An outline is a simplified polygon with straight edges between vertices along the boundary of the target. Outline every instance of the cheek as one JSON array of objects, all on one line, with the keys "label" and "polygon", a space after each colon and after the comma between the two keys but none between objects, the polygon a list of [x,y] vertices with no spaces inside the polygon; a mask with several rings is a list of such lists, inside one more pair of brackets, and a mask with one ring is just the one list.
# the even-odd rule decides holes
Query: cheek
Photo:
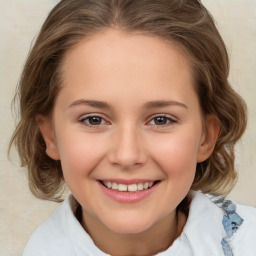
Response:
[{"label": "cheek", "polygon": [[91,172],[94,168],[100,161],[104,153],[103,154],[104,145],[100,142],[102,141],[99,137],[81,133],[74,133],[70,134],[64,133],[59,140],[58,147],[64,176],[71,173],[73,177],[77,176],[78,178],[83,175],[86,175]]},{"label": "cheek", "polygon": [[166,138],[158,139],[154,146],[155,147],[151,146],[152,150],[152,155],[157,163],[160,165],[167,175],[176,176],[187,176],[189,177],[194,176],[195,171],[197,162],[198,141],[195,137],[184,134],[169,134]]}]

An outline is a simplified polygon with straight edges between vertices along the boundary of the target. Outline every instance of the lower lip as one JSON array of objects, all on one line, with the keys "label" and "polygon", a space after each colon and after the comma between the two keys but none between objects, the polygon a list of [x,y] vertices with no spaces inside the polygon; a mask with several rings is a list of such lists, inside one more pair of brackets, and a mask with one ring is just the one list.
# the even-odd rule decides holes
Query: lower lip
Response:
[{"label": "lower lip", "polygon": [[104,194],[105,194],[112,199],[120,203],[135,203],[140,201],[150,196],[157,188],[160,182],[159,182],[150,188],[149,189],[135,192],[124,192],[107,188],[102,183],[98,181],[99,184]]}]

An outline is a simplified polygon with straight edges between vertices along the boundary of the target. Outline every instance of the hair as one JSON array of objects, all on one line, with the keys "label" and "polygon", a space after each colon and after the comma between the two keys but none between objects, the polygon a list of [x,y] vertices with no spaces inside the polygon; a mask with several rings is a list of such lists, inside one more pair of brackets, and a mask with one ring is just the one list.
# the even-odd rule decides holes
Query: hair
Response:
[{"label": "hair", "polygon": [[46,116],[50,114],[62,82],[61,71],[61,65],[66,52],[79,43],[86,37],[96,34],[105,29],[112,28],[128,33],[137,32],[154,36],[181,46],[189,55],[195,81],[195,87],[199,100],[203,115],[213,114],[217,116],[220,127],[219,135],[213,152],[207,160],[197,164],[195,177],[191,189],[214,195],[227,195],[235,184],[237,175],[234,169],[234,146],[243,134],[246,127],[247,117],[246,105],[242,98],[233,90],[228,81],[229,67],[229,60],[225,45],[215,25],[213,18],[199,0],[62,0],[52,9],[43,25],[26,61],[17,90],[15,98],[20,101],[20,120],[10,142],[9,151],[13,143],[17,148],[22,166],[28,169],[30,190],[37,198],[57,201],[61,201],[61,193],[64,182],[60,161],[56,161],[46,156],[46,146],[36,121],[36,115],[40,114]]}]

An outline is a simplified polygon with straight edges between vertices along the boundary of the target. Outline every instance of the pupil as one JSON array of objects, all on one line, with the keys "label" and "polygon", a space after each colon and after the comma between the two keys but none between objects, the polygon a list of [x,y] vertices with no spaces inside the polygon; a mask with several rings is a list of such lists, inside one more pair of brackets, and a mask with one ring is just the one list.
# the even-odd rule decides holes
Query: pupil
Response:
[{"label": "pupil", "polygon": [[166,124],[166,117],[156,117],[155,119],[155,123],[158,124],[163,125],[161,124]]},{"label": "pupil", "polygon": [[90,117],[89,119],[89,123],[92,125],[99,125],[101,123],[101,119],[102,118],[98,117],[94,116],[96,117]]}]

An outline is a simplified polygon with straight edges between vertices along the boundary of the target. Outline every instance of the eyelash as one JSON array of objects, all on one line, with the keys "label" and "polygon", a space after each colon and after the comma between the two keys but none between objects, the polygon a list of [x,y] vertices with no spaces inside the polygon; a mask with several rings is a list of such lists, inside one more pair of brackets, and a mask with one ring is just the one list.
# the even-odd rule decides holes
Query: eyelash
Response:
[{"label": "eyelash", "polygon": [[165,127],[171,125],[178,122],[177,121],[177,120],[172,117],[171,117],[168,115],[163,114],[159,114],[154,116],[153,117],[150,122],[154,120],[155,120],[155,119],[160,117],[161,118],[165,118],[168,123],[163,125],[155,125],[157,126],[161,126],[158,128],[163,127]]},{"label": "eyelash", "polygon": [[[98,118],[102,121],[103,119],[105,122],[106,123],[102,125],[104,125],[108,123],[108,122],[104,120],[104,118],[99,115],[95,114],[91,114],[91,115],[84,116],[83,118],[79,120],[79,122],[86,126],[90,127],[91,128],[100,128],[101,124],[97,125],[93,125],[85,122],[90,120],[90,118]],[[165,118],[168,123],[167,124],[159,125],[154,124],[154,125],[159,127],[160,128],[165,127],[171,125],[178,122],[177,121],[177,120],[167,115],[163,114],[157,114],[159,115],[155,115],[152,119],[151,117],[150,123],[151,122],[157,118]]]},{"label": "eyelash", "polygon": [[[79,122],[86,126],[93,128],[99,128],[100,125],[96,125],[88,124],[87,125],[86,120],[90,120],[90,118],[92,118],[96,117],[102,119],[100,120],[104,120],[104,118],[96,114],[93,114],[85,116],[83,118],[79,120]],[[105,122],[107,123],[106,120]]]}]

